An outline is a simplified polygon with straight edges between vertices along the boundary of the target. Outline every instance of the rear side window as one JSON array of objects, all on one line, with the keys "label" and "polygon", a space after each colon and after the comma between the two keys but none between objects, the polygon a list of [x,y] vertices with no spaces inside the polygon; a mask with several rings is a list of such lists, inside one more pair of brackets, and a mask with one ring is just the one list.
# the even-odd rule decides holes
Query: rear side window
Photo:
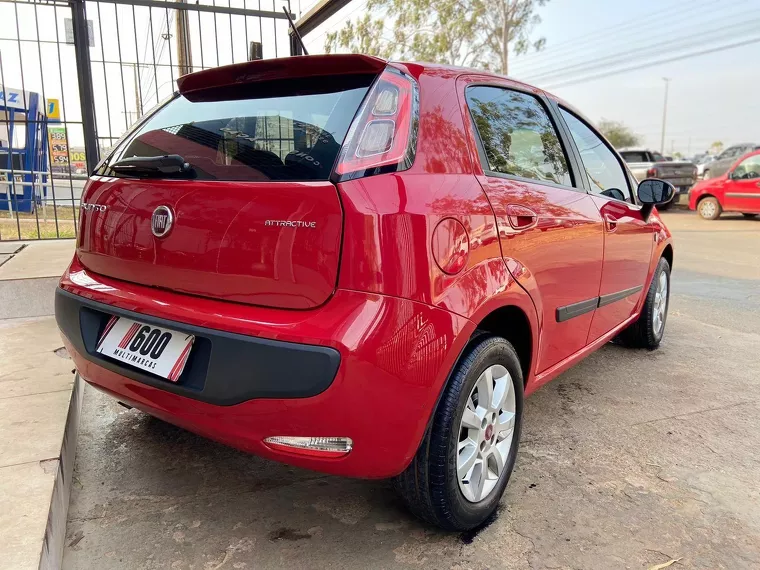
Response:
[{"label": "rear side window", "polygon": [[620,153],[623,159],[628,163],[632,163],[649,162],[648,156],[646,152],[630,151],[625,151]]},{"label": "rear side window", "polygon": [[466,99],[471,115],[483,146],[489,171],[568,186],[573,185],[566,158],[557,133],[545,109],[538,99],[531,95],[499,87],[485,86],[475,86],[467,88]]},{"label": "rear side window", "polygon": [[[131,157],[153,157],[173,154],[180,155],[192,167],[195,178],[209,180],[267,181],[303,180],[308,181],[328,179],[349,127],[374,77],[369,75],[335,78],[316,78],[254,84],[241,88],[193,95],[192,100],[180,94],[170,101],[120,144],[109,162]],[[116,175],[106,165],[99,174]]]}]

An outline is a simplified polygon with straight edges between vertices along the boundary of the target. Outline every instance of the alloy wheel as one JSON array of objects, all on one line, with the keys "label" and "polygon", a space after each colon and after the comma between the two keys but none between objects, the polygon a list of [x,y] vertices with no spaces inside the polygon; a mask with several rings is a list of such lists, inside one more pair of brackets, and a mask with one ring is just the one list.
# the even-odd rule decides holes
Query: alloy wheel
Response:
[{"label": "alloy wheel", "polygon": [[496,486],[507,465],[513,437],[516,411],[515,394],[512,377],[503,365],[491,365],[480,375],[469,395],[460,424],[457,451],[457,473],[460,490],[469,502],[478,502],[488,497]]},{"label": "alloy wheel", "polygon": [[668,297],[668,275],[663,271],[659,276],[653,309],[653,325],[655,334],[659,335],[664,325],[667,307]]}]

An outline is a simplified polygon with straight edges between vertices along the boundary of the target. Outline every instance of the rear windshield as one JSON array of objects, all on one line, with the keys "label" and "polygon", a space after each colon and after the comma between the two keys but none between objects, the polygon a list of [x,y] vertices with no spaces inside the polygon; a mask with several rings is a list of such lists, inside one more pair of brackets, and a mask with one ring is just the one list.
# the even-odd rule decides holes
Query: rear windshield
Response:
[{"label": "rear windshield", "polygon": [[109,160],[96,174],[119,176],[107,166],[123,158],[179,155],[192,166],[194,178],[209,180],[281,181],[290,180],[312,181],[328,179],[351,122],[374,77],[362,76],[303,79],[250,85],[243,88],[228,89],[216,93],[212,91],[190,96],[193,101],[180,94],[162,107],[118,146]]},{"label": "rear windshield", "polygon": [[648,154],[645,152],[637,152],[628,151],[624,152],[621,152],[621,155],[625,161],[629,163],[644,162],[649,162]]}]

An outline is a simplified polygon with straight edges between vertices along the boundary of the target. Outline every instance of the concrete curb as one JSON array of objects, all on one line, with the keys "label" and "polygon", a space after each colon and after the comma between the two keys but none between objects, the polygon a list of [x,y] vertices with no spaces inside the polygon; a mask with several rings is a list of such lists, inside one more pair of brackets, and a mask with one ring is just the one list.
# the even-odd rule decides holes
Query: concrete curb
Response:
[{"label": "concrete curb", "polygon": [[74,381],[62,443],[61,452],[58,460],[57,470],[42,548],[39,566],[40,570],[57,570],[61,568],[66,532],[67,518],[72,481],[81,408],[83,399],[84,384],[77,372]]}]

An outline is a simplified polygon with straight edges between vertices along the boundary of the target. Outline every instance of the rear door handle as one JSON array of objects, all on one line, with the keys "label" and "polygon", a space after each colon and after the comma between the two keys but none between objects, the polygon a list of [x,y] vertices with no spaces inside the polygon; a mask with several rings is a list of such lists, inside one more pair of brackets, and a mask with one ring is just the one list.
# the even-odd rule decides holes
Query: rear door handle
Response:
[{"label": "rear door handle", "polygon": [[538,221],[538,215],[532,210],[524,206],[515,204],[510,204],[506,206],[506,211],[510,226],[516,230],[526,230],[536,225]]},{"label": "rear door handle", "polygon": [[608,232],[612,232],[616,231],[618,222],[617,218],[610,214],[605,214],[604,219],[605,217],[605,226]]}]

